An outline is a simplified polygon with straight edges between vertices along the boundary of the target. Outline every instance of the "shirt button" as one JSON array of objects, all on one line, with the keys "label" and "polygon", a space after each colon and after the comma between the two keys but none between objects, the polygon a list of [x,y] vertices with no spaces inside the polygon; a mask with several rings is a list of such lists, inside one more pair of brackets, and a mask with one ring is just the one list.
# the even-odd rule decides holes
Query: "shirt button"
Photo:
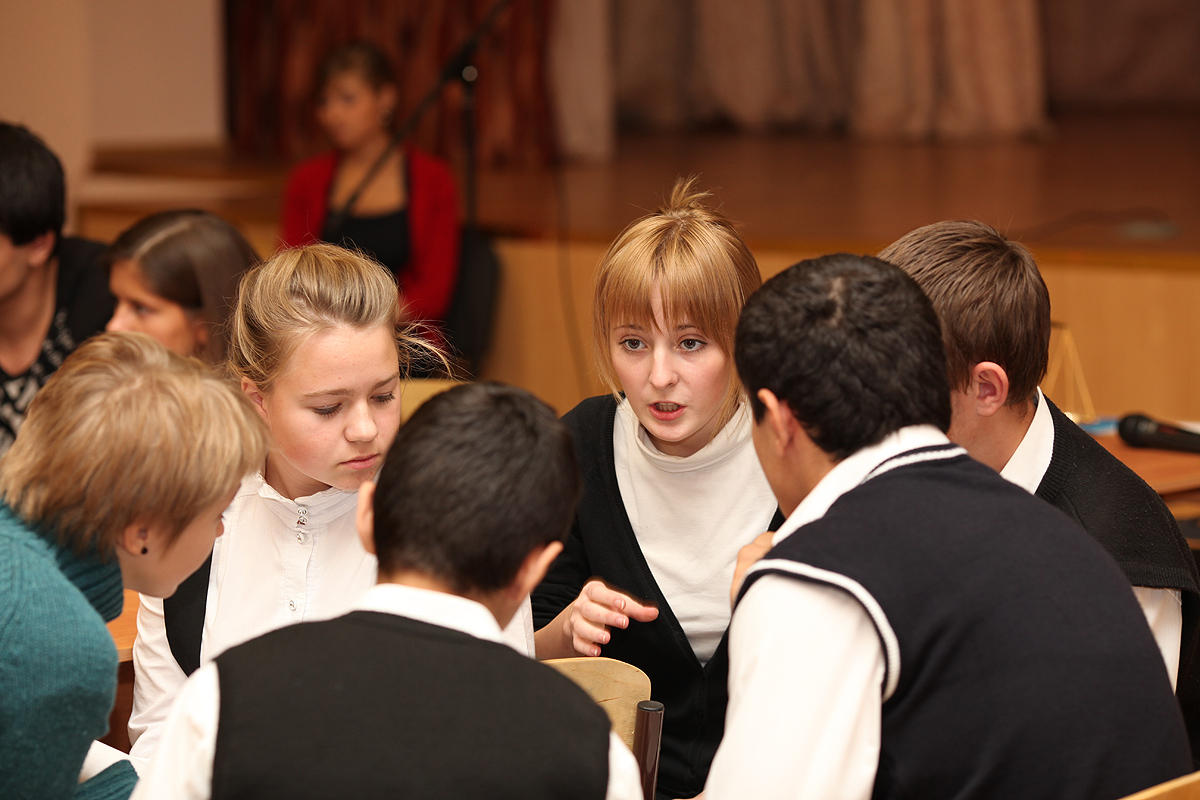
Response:
[{"label": "shirt button", "polygon": [[288,606],[290,610],[294,612],[296,609],[296,604],[294,600],[289,600],[288,602]]},{"label": "shirt button", "polygon": [[296,538],[297,542],[302,543],[304,542],[304,535],[301,531],[296,533]]}]

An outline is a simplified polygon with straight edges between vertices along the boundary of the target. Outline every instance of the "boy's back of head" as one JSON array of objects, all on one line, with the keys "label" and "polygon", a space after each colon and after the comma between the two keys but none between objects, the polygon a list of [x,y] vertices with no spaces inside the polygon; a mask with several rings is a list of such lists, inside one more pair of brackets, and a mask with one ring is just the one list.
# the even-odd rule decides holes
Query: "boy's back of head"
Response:
[{"label": "boy's back of head", "polygon": [[883,440],[888,435],[908,425],[931,424],[945,432],[950,423],[950,400],[938,321],[927,299],[911,279],[892,266],[869,256],[835,254],[801,262],[767,281],[747,302],[737,328],[735,355],[737,369],[747,389],[755,419],[761,421],[765,410],[756,393],[766,388],[784,402],[818,447],[838,460]]},{"label": "boy's back of head", "polygon": [[44,233],[51,232],[60,238],[65,216],[65,181],[62,166],[56,155],[35,135],[22,126],[0,121],[0,234],[8,237],[15,246],[25,245]]},{"label": "boy's back of head", "polygon": [[490,593],[510,586],[527,556],[538,548],[565,539],[582,487],[569,432],[549,407],[523,390],[498,384],[478,383],[461,385],[428,400],[400,430],[379,473],[374,502],[374,537],[381,575],[417,572],[434,578],[460,594]]},{"label": "boy's back of head", "polygon": [[1047,289],[1029,250],[982,223],[973,221],[943,221],[914,230],[880,252],[879,257],[906,271],[928,295],[940,319],[946,349],[948,376],[952,390],[966,390],[973,366],[984,361],[995,362],[1006,371],[1009,383],[1007,405],[1028,404],[1047,368],[1050,331],[1050,303]]}]

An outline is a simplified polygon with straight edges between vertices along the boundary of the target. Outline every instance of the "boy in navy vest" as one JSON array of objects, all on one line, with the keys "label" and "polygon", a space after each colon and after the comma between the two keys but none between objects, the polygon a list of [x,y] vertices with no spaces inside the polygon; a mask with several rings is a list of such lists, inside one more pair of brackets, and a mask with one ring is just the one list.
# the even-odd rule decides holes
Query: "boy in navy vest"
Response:
[{"label": "boy in navy vest", "polygon": [[[770,551],[743,573],[730,631],[730,702],[725,732],[706,786],[705,798],[1038,798],[1110,800],[1185,773],[1190,763],[1183,724],[1158,652],[1127,582],[1110,557],[1076,523],[978,463],[945,437],[952,413],[940,329],[931,305],[910,277],[878,259],[843,254],[802,262],[767,282],[748,302],[739,321],[734,359],[751,401],[756,451],[787,520],[766,545]],[[758,554],[751,544],[739,566]]]},{"label": "boy in navy vest", "polygon": [[1005,478],[1059,508],[1080,524],[1113,556],[1131,584],[1159,646],[1189,730],[1194,764],[1200,767],[1200,665],[1196,657],[1200,634],[1200,581],[1193,556],[1171,513],[1153,489],[1063,414],[1037,387],[1048,367],[1051,299],[1030,251],[980,221],[944,221],[915,230],[886,248],[879,256],[910,274],[930,299],[941,323],[951,386],[952,414],[948,437]]},{"label": "boy in navy vest", "polygon": [[375,483],[360,488],[358,526],[364,545],[379,557],[379,583],[343,618],[280,629],[232,649],[195,673],[178,697],[150,772],[139,784],[135,797],[444,798],[641,798],[639,771],[631,753],[610,731],[607,717],[582,690],[553,670],[520,655],[500,642],[501,631],[559,552],[572,519],[581,486],[569,434],[547,406],[520,390],[491,383],[459,386],[426,402],[400,430]]}]

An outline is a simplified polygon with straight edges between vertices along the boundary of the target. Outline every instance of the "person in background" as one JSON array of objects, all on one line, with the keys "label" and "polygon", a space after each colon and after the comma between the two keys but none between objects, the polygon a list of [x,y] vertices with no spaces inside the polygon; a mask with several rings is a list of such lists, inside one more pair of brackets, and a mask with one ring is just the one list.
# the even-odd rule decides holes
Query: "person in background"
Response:
[{"label": "person in background", "polygon": [[105,329],[112,331],[140,331],[152,336],[176,353],[196,356],[214,366],[223,366],[226,358],[227,322],[234,304],[238,282],[244,272],[259,261],[250,244],[232,225],[213,213],[197,210],[172,210],[147,216],[120,234],[104,255],[109,271],[109,287],[116,300],[116,308]]},{"label": "person in background", "polygon": [[93,741],[105,734],[116,693],[117,651],[105,623],[121,614],[124,588],[165,598],[206,559],[222,529],[221,516],[243,475],[256,467],[267,451],[267,434],[249,399],[197,360],[177,356],[144,334],[110,333],[91,338],[68,357],[31,403],[23,428],[0,464],[0,664],[0,797],[10,800],[127,797],[137,777],[128,761],[118,760],[83,768]]},{"label": "person in background", "polygon": [[747,302],[737,329],[735,358],[754,412],[754,447],[787,520],[777,533],[763,536],[738,557],[743,574],[730,629],[730,699],[726,730],[705,790],[705,799],[1032,798],[1114,800],[1191,771],[1185,728],[1152,636],[1124,577],[1107,553],[1076,523],[967,455],[944,435],[951,422],[951,399],[939,322],[931,304],[909,276],[878,258],[841,254],[801,262],[768,281]]},{"label": "person in background", "polygon": [[1077,522],[1110,552],[1129,580],[1158,644],[1188,727],[1194,762],[1200,768],[1200,578],[1190,549],[1170,511],[1152,488],[1062,413],[1038,388],[1049,359],[1050,303],[1048,291],[1030,251],[981,222],[945,221],[914,230],[884,250],[879,256],[910,274],[931,300],[941,323],[948,362],[953,413],[948,436],[974,457],[1014,483],[1059,508]]},{"label": "person in background", "polygon": [[406,319],[433,325],[443,320],[449,307],[457,275],[459,251],[458,201],[453,176],[447,164],[409,145],[393,148],[379,171],[367,178],[371,168],[391,145],[398,98],[397,83],[387,57],[371,42],[354,42],[333,50],[320,65],[316,78],[317,118],[334,149],[298,165],[290,174],[284,194],[280,238],[287,248],[322,240],[355,248],[378,260],[396,276],[402,298],[401,309]]},{"label": "person in background", "polygon": [[732,362],[733,332],[741,306],[761,282],[756,261],[729,220],[705,207],[693,180],[680,180],[662,210],[632,223],[609,247],[596,278],[593,325],[598,367],[613,393],[585,400],[563,418],[575,439],[584,478],[583,498],[564,550],[533,595],[538,658],[604,655],[634,664],[649,675],[654,698],[665,705],[658,790],[664,797],[691,797],[700,791],[723,730],[727,693],[728,588],[739,549],[779,521],[775,500],[752,448],[749,410]]},{"label": "person in background", "polygon": [[61,235],[65,217],[65,179],[60,161],[38,137],[22,126],[0,121],[0,455],[13,443],[33,397],[65,359],[82,341],[103,330],[114,306],[99,262],[105,248],[100,243]]},{"label": "person in background", "polygon": [[379,557],[379,580],[346,617],[280,629],[227,651],[190,678],[172,712],[156,759],[134,797],[198,800],[223,796],[464,798],[486,797],[642,800],[638,765],[597,704],[568,679],[500,644],[501,633],[558,552],[571,521],[581,485],[569,434],[550,408],[522,390],[495,384],[465,384],[432,398],[401,428],[377,479],[360,490],[356,525],[364,546]]}]

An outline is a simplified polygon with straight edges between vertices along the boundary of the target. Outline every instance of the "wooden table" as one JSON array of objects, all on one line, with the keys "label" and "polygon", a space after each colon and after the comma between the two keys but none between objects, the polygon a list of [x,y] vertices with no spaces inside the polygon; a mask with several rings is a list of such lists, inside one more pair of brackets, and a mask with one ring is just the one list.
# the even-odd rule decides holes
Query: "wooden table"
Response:
[{"label": "wooden table", "polygon": [[127,724],[131,710],[134,675],[132,660],[132,650],[136,636],[136,621],[139,605],[139,596],[136,591],[126,590],[124,594],[124,606],[122,614],[107,625],[118,650],[119,660],[118,684],[116,698],[113,710],[110,715],[109,732],[101,741],[127,753],[130,747],[127,730]]},{"label": "wooden table", "polygon": [[[1176,518],[1181,520],[1200,518],[1200,454],[1196,454],[1149,448],[1138,448],[1129,446],[1115,434],[1096,436],[1097,441],[1146,481],[1164,500]],[[1188,538],[1193,550],[1200,550],[1200,540]]]}]

